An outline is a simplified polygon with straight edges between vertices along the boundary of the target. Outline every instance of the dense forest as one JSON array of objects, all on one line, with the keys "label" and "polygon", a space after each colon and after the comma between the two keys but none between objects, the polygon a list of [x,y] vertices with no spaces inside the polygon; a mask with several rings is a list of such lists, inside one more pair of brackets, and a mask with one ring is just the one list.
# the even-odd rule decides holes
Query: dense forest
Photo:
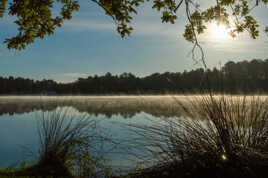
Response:
[{"label": "dense forest", "polygon": [[138,77],[130,73],[124,73],[120,75],[113,75],[109,72],[102,76],[90,76],[87,78],[80,78],[74,82],[65,84],[56,82],[52,80],[47,80],[37,81],[29,79],[25,79],[20,77],[16,78],[11,76],[6,78],[0,76],[0,94],[49,94],[47,95],[62,94],[152,94],[200,92],[205,92],[211,90],[215,92],[222,92],[233,93],[244,92],[248,93],[259,92],[268,92],[268,59],[264,60],[255,60],[237,62],[229,61],[224,66],[219,69],[215,68],[205,70],[201,68],[189,71],[171,73],[173,72],[157,73],[143,77]]}]

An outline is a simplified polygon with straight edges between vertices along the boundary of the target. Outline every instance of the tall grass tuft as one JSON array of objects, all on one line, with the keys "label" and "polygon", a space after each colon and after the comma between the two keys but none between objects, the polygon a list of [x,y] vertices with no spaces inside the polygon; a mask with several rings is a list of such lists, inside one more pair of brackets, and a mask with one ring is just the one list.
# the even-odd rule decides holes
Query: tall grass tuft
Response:
[{"label": "tall grass tuft", "polygon": [[143,144],[148,152],[152,155],[157,166],[153,166],[153,170],[160,170],[161,166],[173,171],[168,175],[175,177],[179,175],[191,177],[263,177],[262,175],[267,172],[268,166],[268,102],[266,98],[258,97],[227,96],[223,95],[216,96],[209,95],[205,96],[193,97],[186,101],[182,101],[176,100],[180,106],[184,116],[180,118],[164,118],[159,122],[145,126],[135,126],[136,132],[142,136],[148,142]]},{"label": "tall grass tuft", "polygon": [[101,156],[96,154],[99,144],[100,146],[105,138],[99,134],[96,128],[96,121],[90,118],[86,115],[80,114],[68,107],[62,107],[52,111],[41,111],[36,114],[37,128],[37,133],[39,137],[39,145],[40,143],[38,159],[31,165],[22,164],[21,168],[12,169],[4,171],[5,170],[0,170],[0,176],[19,177],[51,177],[56,178],[60,177],[69,178],[89,178],[110,177],[112,174],[109,167],[105,165],[105,161]]},{"label": "tall grass tuft", "polygon": [[[37,166],[38,168],[38,175],[50,175],[57,176],[72,177],[73,171],[71,168],[77,158],[74,153],[74,151],[78,152],[79,151],[88,150],[90,146],[90,141],[94,136],[92,131],[95,127],[95,121],[90,119],[85,116],[87,115],[79,116],[70,112],[68,108],[59,108],[52,112],[42,112],[37,119],[38,127],[38,132],[40,145],[39,158]],[[76,149],[79,147],[81,150]]]}]

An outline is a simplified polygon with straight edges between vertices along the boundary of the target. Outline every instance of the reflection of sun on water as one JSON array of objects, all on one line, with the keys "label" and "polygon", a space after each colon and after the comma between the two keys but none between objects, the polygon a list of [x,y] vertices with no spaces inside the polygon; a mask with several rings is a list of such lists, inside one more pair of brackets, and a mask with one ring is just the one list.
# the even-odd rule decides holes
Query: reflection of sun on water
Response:
[{"label": "reflection of sun on water", "polygon": [[214,41],[214,40],[220,42],[232,39],[232,38],[229,33],[230,29],[228,29],[225,25],[219,24],[218,24],[215,22],[208,25],[208,27],[209,35],[210,39]]}]

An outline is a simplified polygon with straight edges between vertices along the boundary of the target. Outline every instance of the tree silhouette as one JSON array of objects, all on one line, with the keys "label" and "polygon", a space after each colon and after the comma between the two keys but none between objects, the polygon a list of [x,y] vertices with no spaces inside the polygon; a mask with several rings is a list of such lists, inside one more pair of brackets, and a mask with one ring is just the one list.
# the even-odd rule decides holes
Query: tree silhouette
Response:
[{"label": "tree silhouette", "polygon": [[35,81],[31,79],[25,79],[20,77],[16,78],[12,77],[0,77],[0,94],[63,94],[164,94],[169,93],[173,94],[180,93],[194,93],[205,92],[211,90],[215,92],[237,93],[242,92],[248,93],[261,92],[268,92],[268,60],[256,60],[236,62],[229,61],[221,68],[206,69],[200,68],[194,70],[174,73],[172,72],[156,73],[143,77],[138,77],[131,73],[124,73],[120,75],[113,75],[109,72],[101,76],[96,75],[85,78],[80,78],[71,83],[58,83],[52,80]]}]

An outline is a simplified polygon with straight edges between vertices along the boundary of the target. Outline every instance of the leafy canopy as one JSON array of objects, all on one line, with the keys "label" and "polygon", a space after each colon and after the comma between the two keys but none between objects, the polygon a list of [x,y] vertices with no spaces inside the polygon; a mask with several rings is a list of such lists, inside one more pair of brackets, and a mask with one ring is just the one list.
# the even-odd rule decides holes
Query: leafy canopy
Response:
[{"label": "leafy canopy", "polygon": [[[259,35],[259,25],[256,19],[251,15],[251,11],[255,8],[268,3],[268,0],[210,0],[209,8],[201,9],[198,3],[202,0],[150,0],[90,0],[104,9],[106,15],[111,16],[117,26],[118,33],[123,37],[130,34],[133,29],[131,25],[133,15],[137,14],[137,8],[143,3],[152,1],[152,8],[157,10],[162,14],[161,19],[163,23],[170,23],[174,24],[176,19],[178,18],[177,13],[178,10],[183,10],[185,11],[188,23],[185,27],[184,38],[193,43],[198,47],[199,46],[197,38],[198,34],[204,33],[207,23],[214,21],[218,23],[223,24],[230,28],[230,20],[233,19],[234,26],[230,30],[230,35],[233,37],[242,32],[247,31],[252,38],[256,39]],[[9,4],[7,0],[0,0],[0,19],[7,13],[18,18],[14,21],[18,26],[18,32],[16,36],[5,39],[4,43],[6,43],[9,49],[16,49],[20,50],[25,48],[29,44],[34,42],[38,38],[44,38],[44,36],[53,34],[56,27],[61,27],[64,20],[68,20],[72,18],[72,13],[79,10],[79,4],[77,0],[11,0]],[[58,15],[53,15],[52,11],[56,3],[62,6]],[[268,26],[263,30],[268,34]]]}]

